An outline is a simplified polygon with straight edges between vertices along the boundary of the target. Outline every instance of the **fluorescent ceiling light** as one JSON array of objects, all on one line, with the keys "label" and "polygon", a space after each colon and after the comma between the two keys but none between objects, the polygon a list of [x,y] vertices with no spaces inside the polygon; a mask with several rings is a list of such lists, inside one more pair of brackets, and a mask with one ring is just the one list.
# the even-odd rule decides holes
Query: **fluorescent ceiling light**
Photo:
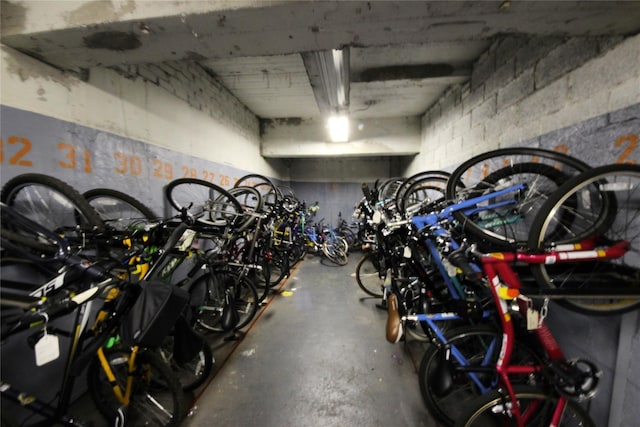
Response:
[{"label": "fluorescent ceiling light", "polygon": [[347,142],[349,139],[349,120],[347,116],[341,115],[343,116],[331,116],[328,120],[328,124],[330,137],[332,142]]},{"label": "fluorescent ceiling light", "polygon": [[301,54],[309,77],[310,83],[314,93],[320,112],[325,115],[340,113],[348,111],[349,103],[350,79],[350,70],[349,51],[348,47],[343,47],[345,48],[320,51],[304,52]]}]

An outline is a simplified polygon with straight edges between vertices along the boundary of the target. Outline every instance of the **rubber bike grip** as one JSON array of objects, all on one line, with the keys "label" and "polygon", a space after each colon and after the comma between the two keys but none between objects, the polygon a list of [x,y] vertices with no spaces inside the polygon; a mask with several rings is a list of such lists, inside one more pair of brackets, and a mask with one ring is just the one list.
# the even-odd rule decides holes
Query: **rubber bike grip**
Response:
[{"label": "rubber bike grip", "polygon": [[454,266],[460,269],[465,276],[470,279],[473,283],[478,285],[482,285],[481,277],[481,273],[474,269],[472,265],[470,264],[463,248],[461,248],[452,252],[447,258],[450,263]]}]

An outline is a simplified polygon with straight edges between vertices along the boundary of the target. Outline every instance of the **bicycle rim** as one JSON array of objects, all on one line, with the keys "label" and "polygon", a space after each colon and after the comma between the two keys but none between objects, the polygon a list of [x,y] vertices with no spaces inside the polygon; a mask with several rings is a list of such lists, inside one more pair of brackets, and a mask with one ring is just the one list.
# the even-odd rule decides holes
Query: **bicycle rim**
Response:
[{"label": "bicycle rim", "polygon": [[[419,368],[419,382],[421,394],[425,405],[433,417],[448,426],[453,424],[461,406],[476,399],[481,393],[477,385],[471,380],[469,372],[458,369],[461,365],[452,354],[448,362],[444,359],[445,349],[441,346],[433,346],[428,348],[424,355]],[[480,366],[489,367],[494,366],[498,359],[501,347],[502,334],[491,327],[479,325],[456,328],[445,334],[446,342],[452,350],[464,357],[467,367]],[[530,364],[536,362],[534,351],[524,344],[518,342],[511,357],[515,364]],[[496,384],[497,378],[495,374],[485,372],[481,373],[476,372],[477,379],[486,387],[491,387]],[[515,381],[529,381],[528,376],[512,379]]]},{"label": "bicycle rim", "polygon": [[225,289],[228,287],[234,287],[234,308],[238,314],[239,318],[237,325],[235,327],[236,330],[243,328],[251,321],[257,312],[259,299],[255,285],[245,276],[238,277],[238,274],[233,272],[218,272],[214,274],[206,276],[199,280],[206,281],[207,291],[207,299],[204,304],[200,307],[197,321],[200,326],[207,330],[215,332],[223,332],[222,321],[223,310],[226,302],[225,295]]},{"label": "bicycle rim", "polygon": [[364,255],[357,264],[355,275],[358,286],[367,294],[374,297],[382,297],[383,280],[380,276],[379,265],[375,253],[369,252]]},{"label": "bicycle rim", "polygon": [[[448,200],[464,200],[519,184],[526,184],[527,188],[523,191],[509,195],[510,198],[517,197],[513,205],[493,211],[477,212],[466,214],[461,211],[453,213],[457,220],[471,233],[498,248],[509,248],[526,245],[530,225],[543,202],[567,179],[590,168],[587,164],[570,156],[557,152],[536,148],[517,147],[491,151],[472,158],[462,164],[452,173],[447,185],[446,194]],[[490,202],[499,202],[504,200],[490,200]]]},{"label": "bicycle rim", "polygon": [[92,230],[101,230],[104,225],[99,215],[80,193],[71,186],[60,180],[50,176],[38,174],[23,174],[12,179],[3,186],[0,199],[15,210],[46,228],[64,234],[68,237],[81,237],[83,231]]},{"label": "bicycle rim", "polygon": [[151,222],[157,221],[159,217],[149,208],[140,201],[125,193],[115,190],[104,188],[99,189],[94,189],[83,193],[84,198],[88,200],[90,204],[96,211],[105,224],[117,230],[126,230],[136,226],[143,226]]},{"label": "bicycle rim", "polygon": [[398,190],[396,197],[396,205],[401,215],[407,212],[418,213],[424,211],[432,204],[445,199],[447,182],[449,178],[450,174],[446,172],[434,171],[430,171],[417,174],[407,179]]},{"label": "bicycle rim", "polygon": [[184,209],[199,222],[209,226],[222,227],[230,225],[237,225],[242,221],[244,210],[238,201],[225,189],[209,182],[193,178],[182,178],[170,182],[165,189],[166,198],[174,209],[180,212]]},{"label": "bicycle rim", "polygon": [[[513,404],[507,397],[501,396],[499,392],[494,391],[478,399],[474,404],[469,406],[470,410],[464,412],[456,426],[465,427],[491,427],[518,426],[510,410]],[[524,424],[528,427],[547,427],[551,425],[553,412],[558,404],[558,397],[547,393],[537,388],[524,386],[515,386],[515,396],[520,410],[524,415]],[[558,423],[553,425],[560,427],[596,427],[587,413],[575,401],[567,400],[564,410]]]},{"label": "bicycle rim", "polygon": [[170,335],[166,337],[158,351],[163,360],[170,366],[171,370],[178,380],[183,390],[188,391],[194,390],[205,382],[212,372],[214,361],[214,356],[207,342],[203,342],[202,349],[196,354],[194,358],[186,362],[181,363],[175,360],[173,356],[174,352],[174,338]]},{"label": "bicycle rim", "polygon": [[[586,172],[569,181],[559,189],[557,194],[544,205],[532,227],[528,244],[532,251],[541,251],[559,244],[578,243],[590,238],[606,243],[623,240],[630,242],[630,250],[622,257],[616,259],[532,266],[533,275],[541,286],[554,288],[575,289],[609,289],[614,288],[640,291],[640,166],[628,165],[606,165]],[[570,298],[559,301],[566,307],[580,312],[594,314],[616,314],[633,310],[640,306],[640,298],[608,298],[605,294],[602,298]]]},{"label": "bicycle rim", "polygon": [[[133,379],[130,402],[124,409],[115,396],[110,383],[105,376],[104,372],[96,357],[88,369],[88,381],[90,394],[99,410],[107,420],[111,422],[116,419],[118,412],[125,413],[125,426],[163,426],[174,427],[180,424],[184,411],[184,397],[182,388],[165,363],[155,353],[146,351],[136,354],[136,365],[133,373]],[[115,375],[115,380],[124,391],[129,372],[128,363],[131,353],[125,348],[115,348],[104,352]]]}]

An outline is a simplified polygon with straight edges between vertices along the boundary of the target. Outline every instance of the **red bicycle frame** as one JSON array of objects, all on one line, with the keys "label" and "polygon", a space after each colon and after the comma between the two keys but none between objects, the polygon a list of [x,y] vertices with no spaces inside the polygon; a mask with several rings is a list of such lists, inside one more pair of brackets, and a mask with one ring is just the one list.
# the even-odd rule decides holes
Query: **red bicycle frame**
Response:
[{"label": "red bicycle frame", "polygon": [[[519,426],[524,427],[535,411],[534,407],[528,408],[524,413],[518,405],[513,386],[509,379],[510,375],[539,374],[543,368],[539,365],[512,365],[510,361],[513,352],[516,335],[507,300],[518,299],[519,311],[525,313],[530,308],[520,293],[523,287],[516,273],[511,266],[515,261],[530,264],[551,264],[567,262],[588,261],[619,258],[629,250],[629,242],[623,241],[604,248],[596,248],[591,240],[579,244],[563,245],[550,252],[539,254],[520,252],[511,253],[503,252],[480,254],[480,258],[503,329],[502,348],[496,365],[496,369],[500,383],[506,391],[512,403],[510,411]],[[538,340],[551,361],[564,360],[565,357],[556,340],[542,318],[534,330]],[[558,425],[566,404],[568,397],[559,394],[557,404],[552,417],[551,426]]]}]

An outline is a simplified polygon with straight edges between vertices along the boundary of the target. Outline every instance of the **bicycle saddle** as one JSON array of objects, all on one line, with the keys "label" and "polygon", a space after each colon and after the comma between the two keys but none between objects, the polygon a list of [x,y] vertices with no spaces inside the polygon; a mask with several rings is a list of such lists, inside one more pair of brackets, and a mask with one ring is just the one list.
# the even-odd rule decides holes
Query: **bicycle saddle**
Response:
[{"label": "bicycle saddle", "polygon": [[403,334],[403,329],[399,311],[398,308],[398,303],[397,296],[392,292],[387,299],[387,308],[388,314],[386,326],[386,338],[388,342],[395,343],[399,342]]}]

